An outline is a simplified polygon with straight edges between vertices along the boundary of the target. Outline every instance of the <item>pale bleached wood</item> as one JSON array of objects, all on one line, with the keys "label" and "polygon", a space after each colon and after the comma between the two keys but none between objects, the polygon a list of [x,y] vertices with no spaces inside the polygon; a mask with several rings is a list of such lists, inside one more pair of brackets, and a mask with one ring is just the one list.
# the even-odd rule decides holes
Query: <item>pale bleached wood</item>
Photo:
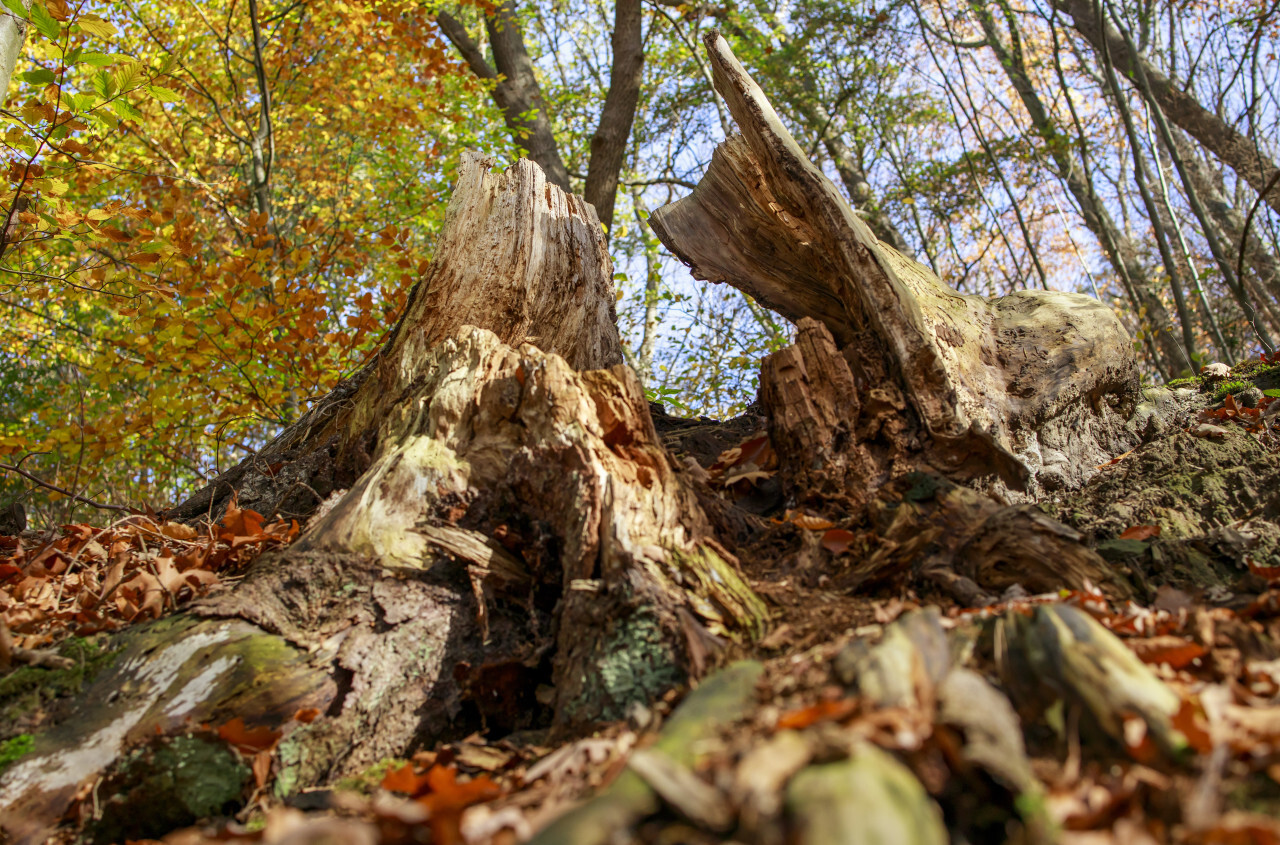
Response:
[{"label": "pale bleached wood", "polygon": [[717,33],[705,37],[715,81],[742,133],[721,143],[693,195],[655,211],[651,225],[666,245],[690,266],[696,278],[731,283],[795,322],[809,316],[825,324],[848,362],[860,391],[893,381],[923,425],[929,461],[948,473],[987,464],[998,485],[1034,493],[1081,484],[1094,466],[1133,445],[1137,436],[1124,424],[1140,399],[1137,366],[1129,337],[1109,307],[1081,294],[1036,291],[991,298],[957,294],[921,265],[878,241],[791,137],[762,93]]},{"label": "pale bleached wood", "polygon": [[524,159],[494,174],[495,159],[470,151],[463,154],[456,185],[430,267],[410,295],[406,309],[387,343],[369,364],[314,405],[297,423],[284,430],[259,452],[223,474],[166,515],[182,520],[221,515],[234,492],[242,507],[294,517],[306,517],[335,488],[349,486],[367,466],[375,444],[369,438],[387,412],[411,389],[427,351],[465,325],[487,329],[511,347],[527,343],[562,357],[575,369],[596,369],[622,363],[621,341],[616,326],[613,269],[603,230],[591,205],[549,183],[538,165]]}]

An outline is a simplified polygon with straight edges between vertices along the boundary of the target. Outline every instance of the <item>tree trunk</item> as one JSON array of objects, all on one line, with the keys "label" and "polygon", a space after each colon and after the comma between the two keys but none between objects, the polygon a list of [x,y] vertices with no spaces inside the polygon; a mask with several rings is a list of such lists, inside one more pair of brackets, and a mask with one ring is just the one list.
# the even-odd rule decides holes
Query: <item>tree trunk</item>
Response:
[{"label": "tree trunk", "polygon": [[[517,144],[542,168],[553,185],[569,191],[569,174],[556,141],[532,61],[522,35],[513,2],[502,3],[486,15],[486,27],[496,69],[492,68],[460,22],[443,10],[436,15],[440,27],[478,77],[494,81],[493,95]],[[608,237],[611,232],[616,194],[638,104],[643,77],[642,8],[639,0],[619,0],[615,6],[610,83],[592,139],[584,190],[586,201],[593,205]]]},{"label": "tree trunk", "polygon": [[[11,77],[20,57],[29,23],[8,11],[0,11],[0,101],[6,100]],[[23,8],[30,9],[30,0],[22,0]]]},{"label": "tree trunk", "polygon": [[985,476],[985,487],[1019,499],[1050,489],[1079,486],[1092,468],[1132,442],[1124,423],[1139,400],[1136,364],[1129,338],[1111,309],[1084,295],[1025,291],[993,299],[956,294],[924,267],[876,240],[822,173],[810,163],[722,39],[708,40],[716,81],[743,133],[718,146],[707,173],[690,197],[658,210],[650,219],[661,240],[702,279],[730,283],[796,322],[808,316],[825,325],[851,370],[858,394],[847,401],[876,403],[870,417],[892,414],[902,428],[893,449],[919,451],[926,463],[954,477]]},{"label": "tree trunk", "polygon": [[[497,733],[621,718],[765,633],[767,612],[730,551],[754,517],[708,488],[707,471],[677,463],[665,447],[635,375],[621,361],[604,235],[590,205],[553,187],[530,161],[490,175],[491,161],[474,154],[465,159],[432,266],[411,295],[404,315],[379,356],[274,441],[168,515],[188,519],[220,514],[236,496],[240,506],[306,516],[327,500],[293,546],[258,559],[241,582],[178,615],[123,635],[115,662],[78,699],[71,715],[35,739],[35,749],[0,775],[0,825],[15,842],[39,842],[68,817],[95,843],[159,836],[176,811],[171,794],[151,789],[157,767],[173,783],[194,768],[207,788],[185,819],[237,799],[250,772],[193,726],[236,718],[284,733],[273,758],[281,794],[363,772],[380,760],[484,729]],[[723,143],[693,196],[653,214],[655,229],[702,277],[726,278],[799,322],[797,344],[765,360],[760,399],[784,497],[864,523],[881,539],[841,577],[849,590],[904,572],[980,605],[1016,582],[1035,590],[1096,585],[1117,598],[1132,594],[1129,583],[1080,542],[1081,534],[1014,500],[1082,483],[1090,467],[1135,444],[1144,426],[1132,349],[1114,314],[1090,298],[1060,293],[1024,293],[993,300],[955,295],[919,266],[880,243],[799,149],[716,34],[708,40],[716,82],[745,135]],[[592,810],[565,824],[599,831],[644,811],[653,799],[621,788],[601,799],[627,806]],[[824,781],[832,789],[904,773],[872,756]],[[708,732],[705,696],[668,740],[666,753]],[[741,711],[758,671],[747,666],[711,696]]]},{"label": "tree trunk", "polygon": [[1153,340],[1153,347],[1159,350],[1160,359],[1155,362],[1159,370],[1177,373],[1185,366],[1183,354],[1172,331],[1172,320],[1154,284],[1156,274],[1144,265],[1133,242],[1116,223],[1094,188],[1087,166],[1077,166],[1071,154],[1072,144],[1059,131],[1026,70],[1022,46],[1023,40],[1013,13],[1003,6],[1010,35],[1009,45],[1004,43],[994,17],[985,5],[974,3],[970,5],[982,28],[989,48],[993,51],[1027,111],[1034,130],[1042,139],[1059,177],[1064,181],[1080,209],[1082,220],[1098,240],[1130,296],[1134,314],[1145,312],[1146,317],[1139,322]]},{"label": "tree trunk", "polygon": [[[640,385],[621,359],[613,312],[612,274],[601,229],[589,205],[549,185],[535,165],[522,161],[500,176],[489,175],[490,159],[466,158],[433,265],[418,286],[392,339],[374,361],[263,450],[176,510],[177,514],[217,513],[237,490],[242,504],[301,513],[348,475],[359,477],[286,553],[261,558],[236,589],[129,638],[113,669],[84,694],[83,718],[68,722],[0,780],[0,823],[19,841],[40,841],[66,809],[80,781],[112,767],[124,748],[146,736],[236,716],[273,727],[287,723],[299,707],[317,707],[326,717],[292,731],[280,749],[281,777],[295,789],[356,772],[412,746],[484,724],[512,730],[548,722],[532,692],[541,683],[553,684],[557,697],[545,707],[563,724],[623,716],[632,702],[646,702],[684,680],[716,645],[763,630],[764,608],[737,573],[735,559],[715,539],[692,486],[679,477],[657,438]],[[99,827],[95,837],[106,842],[121,831]]]},{"label": "tree trunk", "polygon": [[1275,210],[1280,212],[1280,192],[1276,185],[1278,169],[1268,155],[1253,141],[1241,134],[1158,70],[1140,53],[1130,50],[1121,35],[1102,17],[1106,4],[1098,6],[1096,0],[1055,0],[1054,5],[1071,15],[1075,27],[1089,42],[1103,62],[1108,62],[1135,85],[1139,85],[1139,74],[1145,74],[1155,101],[1169,118],[1244,179]]}]

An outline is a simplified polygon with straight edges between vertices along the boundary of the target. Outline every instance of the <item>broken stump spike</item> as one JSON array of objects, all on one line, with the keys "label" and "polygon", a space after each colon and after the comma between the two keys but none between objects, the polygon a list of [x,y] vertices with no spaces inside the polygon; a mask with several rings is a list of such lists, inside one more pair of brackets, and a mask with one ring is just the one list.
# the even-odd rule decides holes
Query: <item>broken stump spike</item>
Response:
[{"label": "broken stump spike", "polygon": [[1127,333],[1109,307],[1082,294],[1028,290],[993,298],[958,294],[919,264],[879,241],[843,198],[834,184],[809,160],[718,31],[704,36],[715,84],[743,134],[723,141],[692,195],[654,211],[649,222],[661,241],[702,279],[731,284],[795,322],[810,317],[825,325],[861,387],[896,382],[928,435],[928,461],[957,480],[986,472],[995,476],[990,486],[1035,495],[1047,490],[1080,486],[1096,465],[1137,441],[1126,421],[1140,394],[1136,361]]}]

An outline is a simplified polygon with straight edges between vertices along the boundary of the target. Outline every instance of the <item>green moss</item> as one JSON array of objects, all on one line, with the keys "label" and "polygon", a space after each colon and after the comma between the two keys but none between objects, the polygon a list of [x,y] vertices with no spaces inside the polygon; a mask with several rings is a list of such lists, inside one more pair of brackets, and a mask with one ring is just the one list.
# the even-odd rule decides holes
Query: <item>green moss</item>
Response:
[{"label": "green moss", "polygon": [[334,790],[351,791],[366,795],[372,794],[377,789],[388,772],[401,767],[406,764],[407,760],[400,758],[386,758],[376,763],[357,775],[340,779],[334,784]]},{"label": "green moss", "polygon": [[1228,394],[1233,394],[1238,393],[1250,387],[1250,383],[1243,380],[1236,379],[1223,383],[1216,388],[1212,396],[1212,401],[1217,402],[1223,401]]},{"label": "green moss", "polygon": [[104,781],[99,794],[106,797],[95,820],[86,831],[86,841],[93,843],[120,842],[132,839],[155,838],[204,818],[225,814],[239,807],[252,773],[239,756],[224,743],[210,737],[189,735],[173,737],[159,737],[125,757]]},{"label": "green moss", "polygon": [[32,735],[24,733],[0,742],[0,772],[32,750],[34,746],[34,739]]},{"label": "green moss", "polygon": [[74,661],[74,665],[67,669],[53,669],[25,666],[17,669],[0,679],[0,738],[7,739],[16,735],[25,727],[29,727],[30,714],[46,709],[51,702],[76,694],[102,669],[114,659],[116,651],[108,649],[91,639],[72,637],[62,643],[58,650],[59,654]]},{"label": "green moss", "polygon": [[585,664],[592,667],[581,680],[578,697],[565,708],[568,721],[591,720],[611,721],[624,718],[635,703],[648,704],[669,690],[685,682],[686,678],[675,653],[658,620],[648,610],[639,609],[623,617],[615,619],[607,636],[592,649],[593,653]]},{"label": "green moss", "polygon": [[686,594],[710,631],[717,635],[735,638],[744,632],[751,641],[763,637],[768,621],[768,612],[763,602],[743,579],[737,569],[709,546],[700,546],[691,553],[670,550],[671,564],[678,573],[673,579],[676,584],[684,583]]},{"label": "green moss", "polygon": [[1177,378],[1168,382],[1166,386],[1170,388],[1189,387],[1198,387],[1201,381],[1198,377],[1189,377],[1187,378]]},{"label": "green moss", "polygon": [[1236,365],[1232,371],[1232,376],[1238,378],[1247,378],[1255,380],[1280,380],[1280,364],[1270,364],[1255,360],[1250,360]]}]

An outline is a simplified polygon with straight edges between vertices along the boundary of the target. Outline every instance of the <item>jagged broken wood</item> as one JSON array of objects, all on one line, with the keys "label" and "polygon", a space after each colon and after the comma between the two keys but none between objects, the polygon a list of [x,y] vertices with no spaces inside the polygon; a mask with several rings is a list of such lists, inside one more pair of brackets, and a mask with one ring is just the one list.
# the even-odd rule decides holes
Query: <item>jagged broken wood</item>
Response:
[{"label": "jagged broken wood", "polygon": [[[81,697],[74,715],[36,740],[36,750],[0,775],[0,825],[15,842],[38,842],[70,812],[91,841],[154,837],[136,778],[196,725],[237,718],[286,731],[274,757],[278,792],[329,782],[424,745],[470,733],[617,718],[703,671],[727,642],[760,636],[768,615],[727,547],[749,519],[676,463],[661,443],[638,380],[621,362],[608,254],[592,207],[554,187],[527,161],[494,175],[488,158],[465,156],[436,256],[386,345],[367,366],[264,448],[166,516],[191,520],[221,514],[234,495],[243,507],[305,518],[327,503],[291,548],[259,559],[241,583],[184,614],[124,635],[118,660]],[[1093,466],[1137,443],[1145,425],[1132,353],[1114,314],[1096,302],[1069,294],[1023,293],[994,300],[956,295],[920,267],[877,241],[801,152],[718,35],[708,40],[716,82],[745,134],[722,144],[694,195],[653,215],[659,235],[702,277],[731,282],[797,322],[797,343],[765,360],[760,397],[785,496],[862,530],[875,541],[841,571],[821,574],[848,592],[901,577],[942,587],[967,603],[988,604],[1007,588],[1098,587],[1119,598],[1131,587],[1069,529],[1025,502],[1045,491],[1079,486]],[[734,794],[783,793],[804,842],[875,828],[913,842],[943,841],[935,806],[907,770],[880,751],[849,745],[846,762],[810,766],[812,749],[780,739],[781,772],[737,784]],[[1062,651],[1060,682],[1112,730],[1116,707],[1147,703],[1148,688],[1095,699],[1076,688],[1132,672],[1064,618],[1010,632],[1016,642]],[[689,773],[677,759],[652,755],[637,762],[634,794],[590,804],[562,825],[587,839],[613,835],[662,800],[689,817]],[[1005,751],[964,708],[951,707],[946,724],[967,736],[968,760],[1024,794],[1036,788],[1021,768],[992,762]],[[870,666],[906,662],[919,680],[920,641],[907,636],[853,667],[870,691]],[[829,796],[894,794],[864,818],[812,797],[819,789]],[[944,709],[979,687],[949,678],[932,680]],[[1157,736],[1170,717],[1167,695],[1143,712]],[[88,787],[104,782],[125,796],[90,802]],[[1075,664],[1098,654],[1110,661],[1094,676]],[[747,700],[751,680],[738,679],[732,710]],[[727,809],[701,819],[713,828],[727,823]],[[302,707],[322,712],[313,722],[293,718]]]},{"label": "jagged broken wood", "polygon": [[[705,36],[715,84],[742,132],[719,145],[692,195],[655,211],[650,223],[664,244],[690,267],[696,278],[729,283],[794,321],[811,318],[826,327],[852,372],[852,386],[840,385],[841,401],[857,402],[850,389],[902,416],[906,407],[919,422],[919,446],[928,463],[951,476],[986,476],[986,487],[1019,498],[1033,498],[1043,491],[1080,486],[1092,467],[1133,446],[1137,438],[1128,423],[1141,398],[1135,357],[1129,337],[1111,309],[1094,299],[1069,292],[1023,291],[997,298],[961,295],[938,280],[929,270],[876,239],[830,181],[805,155],[718,32]],[[780,371],[792,365],[785,360],[772,363]]]}]

